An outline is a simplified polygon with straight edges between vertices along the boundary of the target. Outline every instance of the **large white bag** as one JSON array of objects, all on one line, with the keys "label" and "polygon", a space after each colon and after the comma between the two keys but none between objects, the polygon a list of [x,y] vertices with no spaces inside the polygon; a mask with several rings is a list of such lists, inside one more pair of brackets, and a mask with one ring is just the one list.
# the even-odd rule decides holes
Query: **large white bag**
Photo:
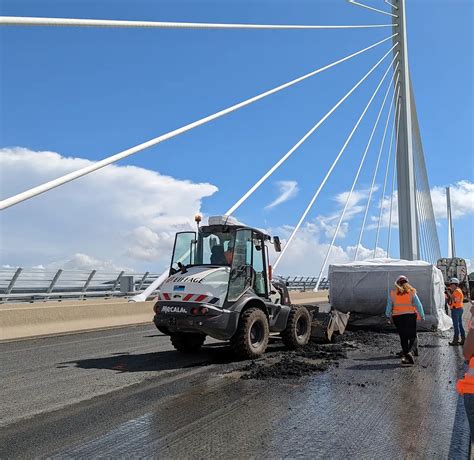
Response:
[{"label": "large white bag", "polygon": [[407,276],[411,285],[415,288],[425,311],[426,319],[419,325],[423,328],[435,328],[442,331],[452,328],[452,320],[445,312],[444,307],[445,299],[444,292],[445,286],[441,271],[434,266],[427,262],[389,259],[372,259],[372,260],[342,264],[329,265],[329,296],[330,302],[334,309],[345,313],[352,312],[378,316],[384,315],[388,297],[395,281],[399,275]]}]

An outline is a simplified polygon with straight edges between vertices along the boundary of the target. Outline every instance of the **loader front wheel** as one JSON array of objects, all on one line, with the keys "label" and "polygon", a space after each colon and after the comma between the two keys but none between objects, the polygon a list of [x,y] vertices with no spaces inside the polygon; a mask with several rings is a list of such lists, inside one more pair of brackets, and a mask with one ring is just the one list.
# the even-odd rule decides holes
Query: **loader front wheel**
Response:
[{"label": "loader front wheel", "polygon": [[263,354],[267,348],[269,337],[269,327],[268,320],[264,312],[257,308],[250,308],[241,314],[238,328],[231,340],[231,347],[235,355],[240,358],[247,359],[253,359],[257,358]]},{"label": "loader front wheel", "polygon": [[205,340],[206,336],[201,334],[183,333],[174,333],[170,335],[170,339],[172,344],[174,348],[180,352],[185,353],[192,353],[198,351],[202,346]]},{"label": "loader front wheel", "polygon": [[309,342],[311,334],[311,316],[309,312],[305,307],[299,306],[292,306],[289,315],[286,328],[281,334],[282,339],[287,348],[292,350],[303,347]]}]

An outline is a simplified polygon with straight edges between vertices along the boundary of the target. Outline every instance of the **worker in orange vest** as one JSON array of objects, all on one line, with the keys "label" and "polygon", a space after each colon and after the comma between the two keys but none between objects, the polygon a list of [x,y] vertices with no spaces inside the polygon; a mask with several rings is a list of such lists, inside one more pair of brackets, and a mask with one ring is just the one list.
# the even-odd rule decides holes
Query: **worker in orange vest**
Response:
[{"label": "worker in orange vest", "polygon": [[425,315],[423,307],[416,293],[416,290],[409,284],[407,276],[401,275],[397,279],[387,301],[386,314],[387,318],[392,320],[399,334],[402,350],[401,363],[412,365],[415,363],[413,353],[413,348],[416,344],[417,332],[417,327],[416,323],[417,319],[425,319]]},{"label": "worker in orange vest", "polygon": [[[458,380],[456,387],[458,391],[464,398],[464,403],[466,412],[470,427],[471,435],[471,439],[474,440],[474,325],[471,319],[470,323],[470,327],[464,347],[463,352],[464,357],[469,363],[468,370],[463,379]],[[474,313],[474,301],[471,301],[471,318]]]},{"label": "worker in orange vest", "polygon": [[[449,342],[449,345],[453,346],[460,345],[464,345],[465,339],[465,331],[463,327],[462,319],[464,310],[463,311],[463,306],[464,296],[462,291],[459,287],[459,280],[456,278],[451,278],[449,286],[446,294],[448,301],[448,305],[451,311],[451,316],[453,321],[454,331],[454,337],[452,342]],[[459,336],[461,336],[461,341],[459,341]]]}]

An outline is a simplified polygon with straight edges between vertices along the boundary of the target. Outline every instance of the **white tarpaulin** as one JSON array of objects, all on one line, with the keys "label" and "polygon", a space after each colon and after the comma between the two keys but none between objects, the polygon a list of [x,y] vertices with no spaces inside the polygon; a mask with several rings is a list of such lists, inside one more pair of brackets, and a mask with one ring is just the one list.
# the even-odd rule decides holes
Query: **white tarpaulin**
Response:
[{"label": "white tarpaulin", "polygon": [[407,276],[411,285],[415,288],[425,311],[426,319],[419,324],[423,328],[435,328],[443,331],[452,328],[452,320],[445,312],[444,306],[445,302],[444,291],[445,287],[442,272],[428,262],[387,259],[373,259],[366,261],[329,265],[329,299],[334,309],[345,313],[350,312],[379,316],[384,315],[389,293],[399,275]]}]

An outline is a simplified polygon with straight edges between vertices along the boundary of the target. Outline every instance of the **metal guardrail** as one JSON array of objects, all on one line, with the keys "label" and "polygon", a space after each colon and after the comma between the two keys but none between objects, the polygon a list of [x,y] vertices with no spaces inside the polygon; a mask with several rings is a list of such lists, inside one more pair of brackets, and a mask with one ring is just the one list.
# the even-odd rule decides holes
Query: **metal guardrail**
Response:
[{"label": "metal guardrail", "polygon": [[[286,281],[289,290],[298,290],[302,291],[313,290],[316,286],[318,277],[306,277],[300,276],[298,277],[282,277],[282,279]],[[319,286],[319,290],[329,290],[329,280],[326,278],[322,278]]]},{"label": "metal guardrail", "polygon": [[160,274],[147,272],[143,273],[111,272],[96,270],[89,271],[81,270],[46,270],[42,269],[2,268],[0,272],[0,303],[11,302],[33,302],[37,301],[96,298],[125,297],[141,292],[149,286]]},{"label": "metal guardrail", "polygon": [[[143,273],[111,272],[96,270],[89,271],[81,270],[55,270],[12,268],[1,268],[0,273],[0,303],[11,302],[35,302],[39,301],[77,299],[84,300],[90,298],[128,297],[144,291],[160,274],[147,272]],[[317,282],[317,277],[282,277],[288,284],[288,289],[304,291],[314,289]],[[328,289],[329,283],[327,279],[323,278],[319,289]]]}]

